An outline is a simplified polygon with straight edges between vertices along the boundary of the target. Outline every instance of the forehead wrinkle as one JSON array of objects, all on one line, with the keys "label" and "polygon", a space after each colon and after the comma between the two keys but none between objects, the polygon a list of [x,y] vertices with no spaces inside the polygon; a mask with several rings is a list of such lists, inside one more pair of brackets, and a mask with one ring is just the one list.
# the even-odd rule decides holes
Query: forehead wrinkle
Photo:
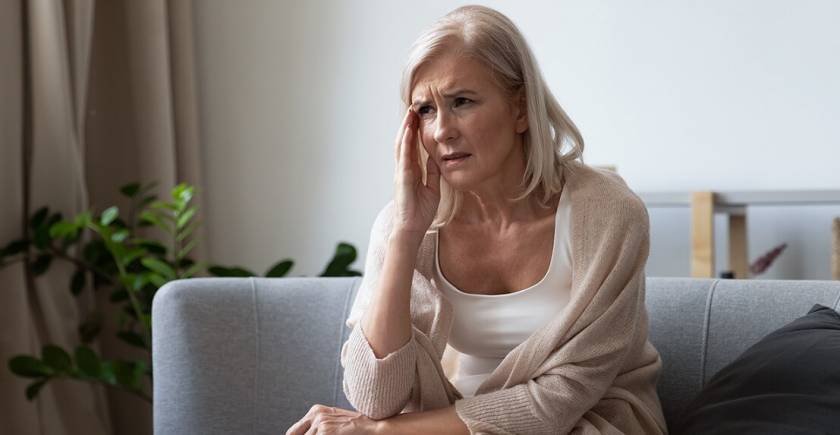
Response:
[{"label": "forehead wrinkle", "polygon": [[422,91],[425,86],[426,93],[419,93],[419,97],[412,100],[412,105],[419,105],[428,103],[429,101],[425,94],[440,95],[445,98],[450,99],[459,94],[467,92],[473,93],[477,93],[475,86],[464,85],[460,84],[461,81],[459,77],[450,80],[442,86],[434,86],[433,82],[427,84],[422,82],[417,84],[416,88],[418,88]]}]

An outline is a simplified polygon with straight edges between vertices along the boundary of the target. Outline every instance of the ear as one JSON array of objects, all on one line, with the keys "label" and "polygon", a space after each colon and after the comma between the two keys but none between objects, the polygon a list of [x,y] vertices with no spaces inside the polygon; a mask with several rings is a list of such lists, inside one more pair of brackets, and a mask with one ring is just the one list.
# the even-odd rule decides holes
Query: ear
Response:
[{"label": "ear", "polygon": [[524,93],[524,88],[520,88],[516,93],[514,97],[515,105],[514,104],[515,124],[515,130],[518,135],[528,130],[528,124],[526,100]]}]

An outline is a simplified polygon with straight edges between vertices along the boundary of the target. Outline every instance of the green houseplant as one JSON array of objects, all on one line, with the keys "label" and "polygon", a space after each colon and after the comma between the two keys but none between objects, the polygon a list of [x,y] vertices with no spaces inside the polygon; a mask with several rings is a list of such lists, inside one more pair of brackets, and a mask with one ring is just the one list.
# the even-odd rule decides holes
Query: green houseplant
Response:
[{"label": "green houseplant", "polygon": [[[8,360],[8,367],[16,375],[34,380],[25,389],[25,396],[31,401],[49,381],[61,378],[97,383],[126,391],[147,401],[152,402],[151,393],[144,390],[144,377],[152,380],[151,353],[151,313],[152,301],[157,290],[169,281],[193,277],[204,270],[211,276],[242,277],[259,275],[241,266],[212,265],[192,260],[189,255],[199,241],[192,235],[200,223],[195,217],[198,208],[192,204],[194,187],[183,183],[174,187],[168,200],[164,202],[149,192],[157,186],[154,182],[149,184],[133,183],[122,186],[119,191],[131,202],[125,214],[116,207],[109,207],[99,213],[85,211],[68,220],[63,219],[61,213],[50,213],[49,207],[42,207],[30,216],[26,233],[22,238],[7,243],[0,251],[0,268],[23,261],[35,277],[47,273],[54,260],[71,262],[76,268],[67,286],[73,295],[79,295],[89,283],[94,291],[106,290],[110,292],[109,302],[120,305],[117,337],[128,344],[145,350],[144,358],[136,360],[111,360],[99,355],[89,346],[102,330],[103,315],[97,311],[78,326],[81,343],[71,352],[53,344],[43,345],[40,357],[31,355],[17,355]],[[320,276],[360,276],[360,272],[348,268],[357,258],[356,248],[346,243],[339,243],[334,255]],[[294,265],[293,259],[284,259],[270,267],[263,277],[284,277]],[[162,239],[139,237],[143,227],[156,227]]]}]

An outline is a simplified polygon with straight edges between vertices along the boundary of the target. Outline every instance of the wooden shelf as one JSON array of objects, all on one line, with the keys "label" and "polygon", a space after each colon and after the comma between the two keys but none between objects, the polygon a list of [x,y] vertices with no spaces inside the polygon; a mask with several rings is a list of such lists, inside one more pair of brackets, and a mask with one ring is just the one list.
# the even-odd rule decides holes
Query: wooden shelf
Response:
[{"label": "wooden shelf", "polygon": [[840,205],[840,190],[788,190],[784,191],[725,191],[715,192],[709,191],[687,192],[643,192],[638,194],[648,208],[690,208],[692,217],[691,226],[691,270],[694,277],[713,278],[715,273],[714,254],[714,213],[727,214],[729,226],[729,269],[735,273],[735,277],[741,279],[749,277],[747,250],[747,223],[746,212],[748,207],[759,206],[791,206]]},{"label": "wooden shelf", "polygon": [[[840,190],[791,190],[787,191],[715,191],[715,206],[774,206],[823,205],[840,205]],[[690,207],[693,192],[687,191],[681,192],[676,191],[672,192],[643,192],[638,194],[648,207]]]}]

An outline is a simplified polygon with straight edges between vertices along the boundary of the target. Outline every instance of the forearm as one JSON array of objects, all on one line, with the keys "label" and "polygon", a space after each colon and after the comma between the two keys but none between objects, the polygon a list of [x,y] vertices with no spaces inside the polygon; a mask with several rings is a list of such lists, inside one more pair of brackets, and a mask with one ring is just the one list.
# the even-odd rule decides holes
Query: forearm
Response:
[{"label": "forearm", "polygon": [[378,422],[377,433],[381,434],[408,435],[441,433],[457,435],[469,435],[470,433],[466,425],[456,414],[454,404],[447,407],[429,411],[421,412],[404,413]]},{"label": "forearm", "polygon": [[410,302],[410,290],[420,242],[412,235],[396,233],[390,237],[379,281],[369,309],[365,312],[360,320],[362,329],[376,357],[381,359],[405,345],[411,337]]}]

